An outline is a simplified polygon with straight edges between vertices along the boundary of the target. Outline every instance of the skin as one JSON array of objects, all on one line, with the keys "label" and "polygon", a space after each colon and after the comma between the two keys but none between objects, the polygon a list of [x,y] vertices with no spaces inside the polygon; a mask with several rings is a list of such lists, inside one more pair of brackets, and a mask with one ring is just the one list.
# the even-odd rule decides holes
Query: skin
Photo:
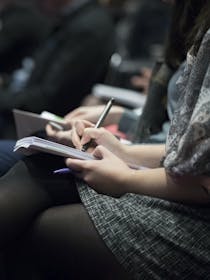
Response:
[{"label": "skin", "polygon": [[[104,105],[100,105],[96,106],[83,106],[79,107],[66,115],[64,118],[67,124],[71,127],[73,126],[75,121],[80,120],[85,120],[89,121],[93,123],[96,123],[104,108]],[[107,117],[105,118],[104,123],[105,126],[111,124],[117,124],[119,121],[124,111],[124,108],[120,106],[112,106],[112,107]]]},{"label": "skin", "polygon": [[[115,197],[119,197],[127,193],[134,193],[142,195],[146,195],[184,203],[202,204],[209,203],[209,196],[203,183],[204,179],[200,176],[191,176],[175,177],[170,174],[163,168],[159,167],[160,159],[165,155],[165,145],[134,145],[128,146],[123,144],[114,136],[109,132],[103,128],[95,129],[92,123],[85,121],[76,121],[72,130],[68,130],[68,139],[68,143],[72,142],[75,147],[81,149],[82,145],[93,139],[95,143],[88,151],[92,153],[97,159],[89,161],[70,159],[66,159],[66,165],[75,171],[75,176],[81,178],[89,184],[94,189],[99,193],[110,195]],[[53,129],[48,125],[46,129],[47,133],[53,135],[53,139],[59,142],[61,135],[67,133],[61,131],[52,133]],[[129,167],[130,163],[148,167],[150,169],[136,170]]]}]

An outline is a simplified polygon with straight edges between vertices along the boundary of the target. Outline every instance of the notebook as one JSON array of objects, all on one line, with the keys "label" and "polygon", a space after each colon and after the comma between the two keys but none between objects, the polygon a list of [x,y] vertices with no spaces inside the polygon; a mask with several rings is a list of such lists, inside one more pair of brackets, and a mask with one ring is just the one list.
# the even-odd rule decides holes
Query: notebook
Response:
[{"label": "notebook", "polygon": [[[51,141],[47,140],[34,136],[29,136],[31,137],[26,137],[21,139],[17,141],[14,148],[14,152],[18,151],[26,155],[30,155],[35,153],[37,152],[41,152],[48,153],[64,157],[68,157],[73,158],[84,160],[90,160],[97,159],[91,154],[87,152],[84,152],[75,148],[71,147]],[[133,164],[127,163],[130,168],[135,169],[145,169],[145,167],[140,166]]]},{"label": "notebook", "polygon": [[20,139],[24,137],[33,135],[38,132],[44,130],[46,125],[50,121],[52,121],[62,126],[64,126],[65,122],[64,122],[63,118],[49,112],[45,111],[40,114],[33,113],[16,109],[14,109],[13,112],[15,123],[16,128],[17,138]]},{"label": "notebook", "polygon": [[26,155],[28,155],[32,154],[36,152],[41,152],[48,153],[64,157],[68,157],[73,158],[85,160],[95,159],[90,153],[84,152],[75,148],[71,147],[51,141],[34,136],[29,136],[31,137],[25,137],[17,141],[14,148],[14,152],[18,151]]}]

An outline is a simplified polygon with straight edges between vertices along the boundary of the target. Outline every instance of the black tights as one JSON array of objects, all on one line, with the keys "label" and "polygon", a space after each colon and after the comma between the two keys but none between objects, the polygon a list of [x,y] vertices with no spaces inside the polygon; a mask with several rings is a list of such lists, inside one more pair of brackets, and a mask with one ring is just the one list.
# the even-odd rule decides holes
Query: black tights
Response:
[{"label": "black tights", "polygon": [[[128,279],[128,277],[104,243],[96,230],[83,205],[81,202],[72,177],[53,175],[53,169],[62,167],[63,163],[59,158],[41,155],[28,158],[23,162],[18,163],[8,174],[0,179],[0,250],[6,252],[8,273],[8,279],[75,279]],[[35,274],[39,272],[39,277]]]}]

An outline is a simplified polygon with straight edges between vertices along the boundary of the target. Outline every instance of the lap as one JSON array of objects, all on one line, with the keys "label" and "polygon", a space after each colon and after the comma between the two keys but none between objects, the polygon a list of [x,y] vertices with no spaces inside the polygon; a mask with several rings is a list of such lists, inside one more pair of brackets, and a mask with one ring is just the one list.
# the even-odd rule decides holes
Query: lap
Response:
[{"label": "lap", "polygon": [[[72,279],[68,277],[73,275],[73,279],[84,279],[84,275],[92,275],[91,279],[103,279],[104,275],[108,277],[107,271],[111,273],[111,279],[126,279],[124,272],[110,251],[106,246],[94,226],[84,206],[80,201],[72,176],[60,176],[52,174],[54,169],[61,168],[64,163],[61,158],[50,157],[46,155],[36,155],[25,159],[14,166],[5,176],[0,179],[0,200],[6,198],[7,202],[7,207],[0,201],[0,222],[2,225],[4,220],[10,221],[10,227],[8,224],[6,232],[9,230],[17,235],[22,238],[21,250],[15,250],[24,252],[23,248],[25,248],[25,256],[34,252],[34,263],[41,262],[48,271],[63,273],[64,277],[59,279]],[[8,213],[12,213],[11,217],[8,218]]]},{"label": "lap", "polygon": [[26,157],[20,161],[16,164],[10,170],[4,177],[0,178],[1,182],[0,189],[7,189],[7,193],[12,189],[16,189],[17,196],[18,194],[21,198],[22,195],[24,200],[24,194],[42,191],[44,193],[49,196],[52,201],[52,205],[58,205],[63,204],[70,203],[75,201],[78,202],[79,198],[75,183],[74,178],[71,174],[61,175],[57,175],[53,173],[54,170],[60,168],[64,166],[64,162],[63,158],[50,155],[46,154],[38,154],[32,156]]},{"label": "lap", "polygon": [[31,256],[31,263],[37,265],[42,275],[45,275],[44,279],[110,279],[116,280],[117,279],[128,279],[124,271],[110,251],[106,246],[95,228],[87,212],[83,205],[81,203],[77,204],[67,205],[49,208],[40,215],[33,224],[29,233],[21,245],[22,259],[25,264],[24,256]]},{"label": "lap", "polygon": [[12,239],[16,238],[24,233],[38,215],[47,208],[57,205],[61,205],[73,203],[80,201],[78,193],[73,179],[71,176],[65,177],[54,176],[52,171],[55,166],[60,164],[59,161],[45,156],[39,155],[27,158],[19,162],[4,176],[0,178],[0,224],[2,225],[1,229],[0,250],[10,243]]}]

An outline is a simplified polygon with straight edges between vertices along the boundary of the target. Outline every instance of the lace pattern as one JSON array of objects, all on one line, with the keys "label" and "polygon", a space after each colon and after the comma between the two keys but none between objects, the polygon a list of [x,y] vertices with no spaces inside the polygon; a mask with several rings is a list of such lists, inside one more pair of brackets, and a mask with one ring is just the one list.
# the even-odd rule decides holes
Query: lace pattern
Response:
[{"label": "lace pattern", "polygon": [[164,161],[164,165],[167,170],[175,175],[182,175],[190,173],[195,175],[204,174],[210,174],[210,94],[210,29],[209,29],[203,39],[198,53],[196,57],[192,57],[189,53],[188,55],[185,69],[177,84],[179,92],[179,104],[172,120],[171,127],[167,138],[166,149],[166,157]]}]

